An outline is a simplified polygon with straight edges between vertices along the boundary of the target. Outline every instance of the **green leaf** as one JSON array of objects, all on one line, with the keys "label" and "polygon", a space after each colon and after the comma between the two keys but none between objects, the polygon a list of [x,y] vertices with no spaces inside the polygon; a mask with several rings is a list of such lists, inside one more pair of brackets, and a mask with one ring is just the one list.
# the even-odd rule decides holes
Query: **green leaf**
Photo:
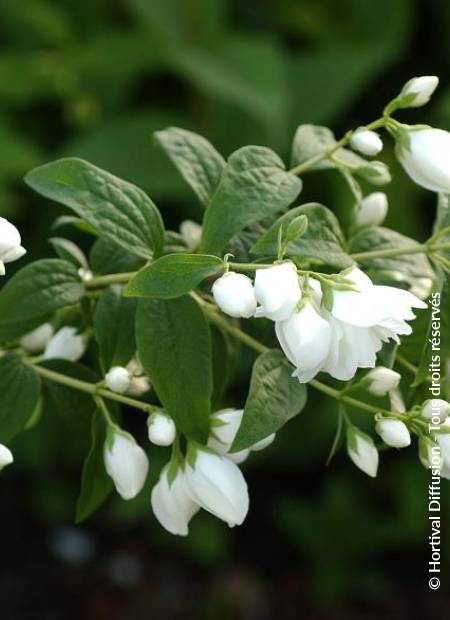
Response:
[{"label": "green leaf", "polygon": [[147,259],[160,254],[164,243],[164,227],[159,211],[147,195],[137,187],[83,160],[75,158],[67,158],[46,164],[31,171],[25,178],[26,183],[37,192],[72,209],[96,229],[99,235],[110,239],[134,254]]},{"label": "green leaf", "polygon": [[253,146],[246,146],[233,153],[229,158],[218,187],[205,213],[200,252],[215,254],[220,253],[232,236],[249,226],[288,207],[300,192],[302,184],[300,179],[286,171],[283,162],[273,151],[265,147]]},{"label": "green leaf", "polygon": [[4,324],[5,325],[0,324],[0,342],[7,342],[15,340],[39,327],[42,324],[51,320],[52,316],[51,314],[41,316],[25,321],[12,322]]},{"label": "green leaf", "polygon": [[[16,337],[29,331],[30,322],[53,312],[59,308],[73,304],[81,300],[84,294],[84,288],[79,278],[76,267],[69,262],[59,259],[43,259],[28,265],[15,274],[6,284],[0,292],[0,332],[8,336],[8,327],[11,326],[12,332]],[[18,327],[18,323],[23,323],[23,331]]]},{"label": "green leaf", "polygon": [[241,425],[234,440],[231,451],[236,452],[249,447],[258,441],[279,430],[287,421],[300,413],[306,404],[307,392],[306,385],[299,383],[297,379],[292,377],[292,367],[288,365],[282,353],[277,350],[270,350],[260,355],[256,361],[253,368],[249,393],[245,406]]},{"label": "green leaf", "polygon": [[163,149],[186,181],[192,188],[202,203],[206,206],[210,200],[219,183],[222,172],[225,166],[225,160],[206,139],[196,133],[175,127],[170,127],[164,130],[155,132],[154,136],[157,142]]},{"label": "green leaf", "polygon": [[[292,145],[291,158],[291,166],[295,167],[316,156],[334,147],[336,142],[333,132],[329,128],[321,126],[308,124],[304,124],[299,126],[296,131]],[[322,161],[310,167],[310,170],[315,170],[333,167],[332,163],[328,161]]]},{"label": "green leaf", "polygon": [[113,489],[113,482],[105,470],[103,454],[106,437],[106,423],[101,413],[97,409],[92,417],[91,428],[91,447],[83,467],[81,489],[76,508],[76,524],[85,520],[95,512],[105,501]]},{"label": "green leaf", "polygon": [[68,239],[57,237],[55,237],[48,239],[56,253],[60,258],[69,262],[79,269],[79,268],[88,269],[89,267],[87,260],[83,252],[75,243]]},{"label": "green leaf", "polygon": [[287,230],[290,223],[300,215],[305,215],[308,219],[308,228],[302,236],[287,244],[287,256],[304,260],[312,259],[338,268],[345,268],[353,264],[352,260],[343,248],[344,238],[337,218],[329,209],[319,203],[309,203],[290,210],[275,222],[263,236],[256,242],[251,251],[254,255],[277,255],[279,227],[283,225],[283,230]]},{"label": "green leaf", "polygon": [[[61,416],[68,428],[74,431],[79,431],[88,430],[91,417],[95,409],[95,404],[91,395],[71,387],[51,381],[44,380],[45,390],[48,397],[56,412]],[[53,359],[40,362],[40,366],[67,376],[73,378],[94,384],[99,381],[99,376],[88,368],[78,363],[60,359]]]},{"label": "green leaf", "polygon": [[159,259],[143,268],[133,277],[124,290],[125,296],[152,297],[163,299],[175,298],[185,294],[196,287],[206,278],[223,270],[223,261],[214,256],[191,254],[170,254]]},{"label": "green leaf", "polygon": [[124,298],[121,294],[110,288],[103,291],[96,305],[93,319],[95,335],[99,345],[101,359],[104,371],[106,371],[113,366],[125,366],[131,359],[136,352],[135,333],[136,300]]},{"label": "green leaf", "polygon": [[205,318],[197,303],[187,296],[169,300],[139,300],[136,322],[136,338],[140,360],[165,409],[174,419],[180,431],[188,437],[204,443],[208,436],[212,383],[211,341],[209,328]]},{"label": "green leaf", "polygon": [[98,275],[105,275],[115,273],[132,272],[142,267],[145,261],[137,256],[132,254],[119,245],[106,238],[99,238],[92,244],[89,256],[89,261],[92,271]]},{"label": "green leaf", "polygon": [[41,381],[33,369],[23,363],[17,355],[7,354],[0,358],[0,443],[7,443],[23,429],[37,408],[41,393]]},{"label": "green leaf", "polygon": [[[362,259],[362,263],[367,273],[378,282],[389,283],[403,283],[411,287],[419,278],[434,278],[434,273],[425,254],[421,253],[416,253],[389,257]],[[350,242],[349,252],[355,254],[375,250],[381,250],[395,248],[400,249],[406,247],[420,247],[418,242],[391,229],[380,227],[368,227],[360,231]]]}]

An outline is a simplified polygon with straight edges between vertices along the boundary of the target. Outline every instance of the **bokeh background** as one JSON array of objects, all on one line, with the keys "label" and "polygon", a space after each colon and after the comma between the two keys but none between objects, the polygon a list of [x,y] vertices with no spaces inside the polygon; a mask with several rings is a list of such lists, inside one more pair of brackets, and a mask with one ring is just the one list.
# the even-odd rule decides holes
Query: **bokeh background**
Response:
[{"label": "bokeh background", "polygon": [[[152,141],[152,131],[174,124],[203,134],[225,155],[247,143],[270,145],[287,160],[296,125],[306,122],[329,125],[338,133],[373,119],[412,75],[437,74],[441,79],[440,89],[427,108],[401,114],[405,122],[427,122],[450,130],[450,3],[446,0],[65,0],[0,0],[0,214],[13,220],[22,231],[29,260],[50,254],[51,222],[63,211],[34,195],[21,180],[30,168],[60,156],[80,156],[143,187],[160,207],[167,226],[176,229],[182,219],[199,219],[200,211],[190,191]],[[0,616],[6,620],[103,620],[230,620],[415,619],[447,617],[450,606],[450,535],[444,527],[442,588],[435,593],[428,590],[427,472],[419,465],[415,448],[383,456],[379,478],[373,481],[354,468],[342,452],[324,467],[335,429],[335,405],[311,393],[308,406],[264,453],[253,456],[245,466],[251,494],[251,513],[243,527],[233,530],[205,513],[195,517],[188,539],[172,538],[159,527],[150,511],[148,488],[133,502],[110,501],[91,521],[74,528],[73,514],[87,441],[48,409],[36,428],[15,441],[16,464],[0,475]],[[388,189],[391,208],[386,224],[420,240],[427,237],[434,211],[432,195],[414,187],[396,165],[389,145],[382,156],[393,165],[394,181]],[[352,200],[342,182],[332,171],[306,178],[305,192],[342,214]],[[243,405],[251,356],[242,351],[224,402]],[[151,452],[153,484],[160,463],[168,456],[156,449]],[[146,425],[130,416],[129,424],[144,443]],[[444,489],[442,520],[450,514],[450,493]],[[83,246],[88,240],[66,231]]]}]

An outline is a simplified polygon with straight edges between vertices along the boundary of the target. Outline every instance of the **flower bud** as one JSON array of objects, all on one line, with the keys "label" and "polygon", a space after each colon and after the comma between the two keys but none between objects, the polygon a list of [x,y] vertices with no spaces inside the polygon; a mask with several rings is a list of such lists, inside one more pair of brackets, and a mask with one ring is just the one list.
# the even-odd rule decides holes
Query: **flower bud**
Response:
[{"label": "flower bud", "polygon": [[276,435],[276,433],[272,433],[265,438],[257,442],[251,446],[251,450],[254,451],[259,451],[263,450],[273,443],[275,439]]},{"label": "flower bud", "polygon": [[106,373],[105,378],[105,383],[108,389],[112,391],[120,394],[124,394],[129,388],[131,380],[131,376],[129,372],[126,368],[119,366],[114,366]]},{"label": "flower bud", "polygon": [[189,220],[184,220],[180,225],[179,229],[188,249],[193,250],[198,246],[201,238],[202,232],[202,227],[197,223],[193,221]]},{"label": "flower bud", "polygon": [[169,446],[174,442],[176,435],[176,429],[175,424],[171,417],[164,413],[157,412],[150,415],[147,422],[148,428],[148,436],[151,443],[160,446]]},{"label": "flower bud", "polygon": [[431,421],[436,426],[443,423],[450,414],[450,405],[446,400],[435,398],[437,399],[430,399],[425,401],[422,408],[421,412],[421,416],[426,419]]},{"label": "flower bud", "polygon": [[21,245],[21,237],[17,228],[6,219],[0,216],[0,275],[5,275],[5,269],[4,264],[7,263],[12,262],[22,257],[27,252]]},{"label": "flower bud", "polygon": [[370,371],[365,378],[368,382],[368,391],[375,396],[383,396],[398,386],[401,379],[401,375],[391,369],[380,366]]},{"label": "flower bud", "polygon": [[295,309],[301,298],[301,291],[298,279],[297,269],[292,261],[288,261],[271,267],[258,269],[255,275],[255,295],[260,305],[256,311],[256,317],[266,317],[274,321],[279,321],[288,319]]},{"label": "flower bud", "polygon": [[377,422],[375,429],[385,443],[391,447],[400,448],[406,447],[410,445],[411,441],[409,430],[402,420],[385,418]]},{"label": "flower bud", "polygon": [[151,385],[149,379],[145,376],[140,376],[136,377],[131,378],[129,386],[127,390],[127,394],[134,397],[140,397],[151,389]]},{"label": "flower bud", "polygon": [[378,161],[372,161],[362,165],[357,166],[354,170],[354,172],[365,180],[373,185],[380,186],[387,184],[391,182],[391,177],[388,166],[382,162]]},{"label": "flower bud", "polygon": [[398,103],[398,107],[406,108],[409,107],[419,107],[425,105],[429,101],[439,82],[438,76],[422,76],[413,78],[406,83],[397,99]]},{"label": "flower bud", "polygon": [[117,428],[109,427],[108,434],[104,448],[104,461],[106,470],[108,474],[112,479],[118,493],[126,500],[134,498],[142,489],[146,479],[149,465],[147,456],[143,449],[139,446],[131,435]]},{"label": "flower bud", "polygon": [[246,482],[238,466],[226,457],[197,448],[194,454],[188,455],[186,460],[185,477],[187,488],[192,500],[206,510],[227,523],[231,527],[242,524],[247,514],[249,506],[249,496]]},{"label": "flower bud", "polygon": [[388,202],[386,194],[382,192],[374,192],[364,198],[358,211],[356,217],[356,223],[358,227],[373,226],[379,226],[384,220],[388,210]]},{"label": "flower bud", "polygon": [[397,130],[396,155],[405,171],[416,184],[433,192],[450,193],[450,133],[441,129],[429,128],[412,128]]},{"label": "flower bud", "polygon": [[49,341],[46,347],[43,355],[43,359],[63,359],[74,362],[79,360],[83,355],[86,348],[85,337],[81,334],[77,334],[77,330],[73,327],[66,326],[60,329]]},{"label": "flower bud", "polygon": [[443,458],[442,458],[440,445],[427,436],[420,436],[419,441],[419,458],[423,466],[427,468],[431,468],[440,469],[443,465]]},{"label": "flower bud", "polygon": [[158,482],[153,488],[151,496],[151,505],[156,518],[159,522],[166,530],[175,535],[186,536],[188,533],[188,526],[191,519],[201,507],[192,500],[187,490],[183,472],[178,468],[174,478],[170,482],[170,465],[167,465],[162,471]]},{"label": "flower bud", "polygon": [[243,409],[233,409],[229,408],[218,411],[212,414],[211,419],[211,431],[208,440],[207,446],[219,454],[225,456],[237,464],[244,462],[248,457],[250,450],[246,449],[237,452],[229,453],[232,444],[242,421]]},{"label": "flower bud", "polygon": [[23,336],[20,340],[20,346],[27,351],[31,353],[38,353],[44,350],[53,335],[54,331],[52,325],[49,323],[45,323]]},{"label": "flower bud", "polygon": [[216,280],[212,288],[213,295],[216,303],[221,310],[230,316],[237,318],[239,317],[248,318],[254,315],[256,308],[256,299],[252,282],[247,276],[233,272],[228,272]]},{"label": "flower bud", "polygon": [[433,287],[433,278],[423,277],[421,278],[415,278],[409,290],[410,293],[423,300],[428,298],[431,294]]},{"label": "flower bud", "polygon": [[2,444],[0,444],[0,471],[5,467],[13,462],[13,456],[11,452],[7,447]]},{"label": "flower bud", "polygon": [[359,127],[352,135],[350,139],[350,144],[353,149],[367,156],[374,156],[381,152],[383,145],[382,141],[377,133],[364,127]]},{"label": "flower bud", "polygon": [[377,450],[371,437],[364,433],[355,426],[350,426],[347,431],[347,451],[350,458],[358,468],[371,477],[376,477],[379,461],[379,455]]}]

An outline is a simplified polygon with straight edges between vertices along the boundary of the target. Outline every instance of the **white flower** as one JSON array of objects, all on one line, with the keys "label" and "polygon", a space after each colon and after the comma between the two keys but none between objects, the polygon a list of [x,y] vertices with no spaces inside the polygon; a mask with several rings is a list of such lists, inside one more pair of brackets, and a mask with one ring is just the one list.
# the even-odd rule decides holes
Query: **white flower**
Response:
[{"label": "white flower", "polygon": [[350,458],[358,468],[371,477],[376,477],[379,463],[379,455],[377,450],[371,437],[367,435],[354,426],[350,426],[347,432],[347,451]]},{"label": "white flower", "polygon": [[331,329],[329,324],[318,312],[310,300],[306,300],[302,308],[295,312],[286,320],[276,322],[276,334],[282,349],[289,360],[296,368],[293,375],[297,377],[302,384],[309,381],[319,372],[329,353],[331,341]]},{"label": "white flower", "polygon": [[147,423],[148,425],[148,435],[150,442],[156,445],[163,446],[169,446],[174,442],[176,435],[176,429],[175,424],[171,417],[164,413],[160,412],[155,412],[149,416]]},{"label": "white flower", "polygon": [[136,397],[141,396],[150,390],[151,386],[149,379],[145,376],[138,376],[136,377],[132,377],[128,388],[126,393],[131,396]]},{"label": "white flower", "polygon": [[[440,476],[446,479],[450,479],[450,432],[445,432],[437,434],[437,441],[439,445],[440,449],[441,463],[440,470]],[[444,425],[447,431],[450,431],[450,420],[447,420]]]},{"label": "white flower", "polygon": [[51,338],[46,347],[43,355],[43,359],[63,359],[74,362],[79,360],[84,354],[86,348],[85,337],[81,334],[77,334],[77,330],[73,327],[66,326],[62,328]]},{"label": "white flower", "polygon": [[206,451],[198,447],[195,451],[195,464],[192,464],[193,458],[186,458],[185,477],[188,491],[193,501],[212,514],[226,522],[231,527],[242,524],[247,514],[249,506],[249,496],[246,482],[238,466],[226,457]]},{"label": "white flower", "polygon": [[420,107],[427,103],[438,85],[439,81],[438,76],[422,76],[413,78],[405,84],[398,98],[400,99],[405,98],[404,104],[400,107]]},{"label": "white flower", "polygon": [[0,444],[0,471],[5,467],[13,462],[13,456],[11,452],[7,447],[2,444]]},{"label": "white flower", "polygon": [[446,400],[436,398],[427,400],[423,405],[421,412],[421,416],[427,419],[432,421],[434,425],[438,426],[437,425],[444,422],[450,414],[450,405]]},{"label": "white flower", "polygon": [[247,276],[233,272],[228,272],[223,275],[214,282],[212,290],[215,301],[219,308],[225,313],[235,318],[239,317],[248,318],[254,315],[256,308],[256,299],[252,282]]},{"label": "white flower", "polygon": [[358,227],[373,226],[379,226],[384,220],[388,210],[388,202],[386,194],[382,192],[373,192],[364,198],[358,211],[356,217],[356,223]]},{"label": "white flower", "polygon": [[106,373],[105,378],[105,383],[108,389],[112,391],[120,394],[124,394],[128,389],[130,385],[131,379],[130,373],[126,368],[119,366],[114,366]]},{"label": "white flower", "polygon": [[191,519],[199,509],[199,505],[192,500],[187,490],[183,472],[179,468],[174,478],[170,484],[169,480],[170,464],[162,470],[158,483],[154,487],[151,494],[151,505],[156,518],[159,522],[166,530],[175,535],[186,536],[188,533],[188,526]]},{"label": "white flower", "polygon": [[260,305],[256,311],[256,317],[265,317],[277,321],[288,319],[301,299],[301,291],[298,279],[297,269],[293,263],[289,261],[271,267],[258,269],[255,275],[255,281],[254,288],[256,297]]},{"label": "white flower", "polygon": [[374,156],[381,152],[383,145],[382,141],[377,133],[364,127],[359,127],[352,135],[350,139],[350,144],[352,148],[367,156]]},{"label": "white flower", "polygon": [[419,459],[425,468],[441,469],[443,465],[443,459],[441,453],[441,448],[438,442],[433,441],[429,436],[425,436],[421,435],[419,439]]},{"label": "white flower", "polygon": [[43,351],[53,335],[54,331],[52,325],[49,323],[45,323],[23,336],[20,340],[20,346],[31,353],[37,353]]},{"label": "white flower", "polygon": [[230,449],[241,423],[243,414],[243,409],[234,409],[230,408],[217,411],[211,415],[211,430],[207,445],[216,452],[221,455],[226,456],[235,463],[239,464],[246,460],[251,450],[247,449],[229,454]]},{"label": "white flower", "polygon": [[189,220],[184,220],[180,225],[179,229],[188,249],[192,251],[197,247],[200,241],[202,233],[202,227],[197,223],[193,221]]},{"label": "white flower", "polygon": [[104,447],[104,461],[106,470],[108,474],[112,479],[115,485],[117,492],[126,500],[134,498],[142,489],[146,479],[149,465],[147,456],[143,449],[139,446],[131,435],[120,430],[110,428]]},{"label": "white flower", "polygon": [[402,376],[397,372],[391,369],[381,366],[379,366],[370,371],[365,378],[369,383],[367,388],[370,393],[376,396],[383,396],[398,386]]},{"label": "white flower", "polygon": [[375,429],[385,443],[391,447],[400,448],[406,447],[410,445],[411,441],[409,430],[403,421],[399,420],[386,418],[377,422]]},{"label": "white flower", "polygon": [[254,451],[260,451],[265,449],[270,445],[272,444],[275,439],[276,435],[274,432],[263,439],[257,442],[251,446],[251,450]]},{"label": "white flower", "polygon": [[412,128],[399,132],[399,139],[396,145],[396,154],[400,162],[407,173],[416,184],[434,192],[445,193],[450,193],[450,133],[441,129],[427,128]]},{"label": "white flower", "polygon": [[4,264],[7,263],[12,262],[22,257],[27,252],[21,245],[21,237],[17,228],[6,219],[0,216],[0,275],[5,275],[5,269]]}]

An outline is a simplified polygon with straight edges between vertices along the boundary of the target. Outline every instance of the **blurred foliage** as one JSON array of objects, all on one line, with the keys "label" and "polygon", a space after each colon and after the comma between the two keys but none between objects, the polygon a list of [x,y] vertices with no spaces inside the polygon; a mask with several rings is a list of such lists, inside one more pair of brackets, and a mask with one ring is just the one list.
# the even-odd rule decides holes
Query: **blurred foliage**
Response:
[{"label": "blurred foliage", "polygon": [[[375,118],[386,101],[413,75],[439,74],[442,82],[430,108],[403,113],[405,121],[434,123],[450,130],[450,41],[450,5],[447,0],[313,0],[99,0],[93,3],[86,0],[0,0],[0,214],[13,219],[23,231],[24,244],[33,258],[49,253],[50,224],[59,212],[26,189],[20,179],[30,168],[60,156],[80,156],[144,188],[161,208],[167,225],[175,228],[183,218],[196,219],[199,207],[161,151],[151,141],[152,132],[172,124],[204,134],[224,156],[243,144],[268,144],[287,160],[296,125],[309,122],[331,125],[336,134]],[[190,538],[181,542],[162,532],[149,512],[148,490],[131,503],[113,503],[96,519],[123,528],[148,520],[152,546],[190,557],[202,567],[249,556],[270,574],[272,548],[275,567],[284,566],[283,552],[306,566],[303,577],[323,607],[348,598],[383,604],[401,579],[391,559],[401,553],[405,565],[416,552],[421,557],[427,550],[428,524],[425,513],[428,479],[413,450],[384,457],[379,479],[371,482],[352,466],[341,452],[326,469],[324,465],[334,434],[335,404],[312,395],[310,404],[265,453],[256,455],[246,468],[253,505],[248,522],[237,532],[203,514],[194,520]],[[17,465],[10,475],[22,475],[35,481],[26,487],[33,510],[50,523],[71,521],[76,494],[76,481],[86,448],[85,437],[68,429],[46,409],[32,436],[21,437],[14,446]],[[419,239],[426,238],[434,212],[433,197],[412,185],[395,162],[389,147],[383,155],[393,168],[394,181],[387,191],[391,207],[386,225]],[[327,172],[305,178],[304,200],[321,200],[343,219],[352,199],[338,174]],[[243,383],[251,354],[241,351],[226,402],[240,405],[248,388]],[[152,476],[155,481],[160,458],[152,452]],[[234,608],[214,619],[241,617]],[[426,558],[415,561],[425,580]],[[130,420],[145,439],[145,424]],[[442,557],[450,565],[449,537]],[[447,517],[450,509],[450,493],[445,491]]]}]

